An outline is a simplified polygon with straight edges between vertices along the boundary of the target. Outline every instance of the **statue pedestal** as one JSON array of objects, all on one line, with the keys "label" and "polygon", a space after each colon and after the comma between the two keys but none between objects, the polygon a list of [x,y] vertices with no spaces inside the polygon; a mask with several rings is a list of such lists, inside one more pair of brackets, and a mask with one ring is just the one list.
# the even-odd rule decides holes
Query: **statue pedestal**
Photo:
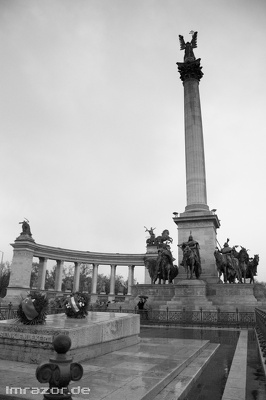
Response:
[{"label": "statue pedestal", "polygon": [[13,257],[11,267],[11,273],[10,278],[9,285],[7,289],[7,294],[3,300],[3,303],[7,303],[11,302],[14,306],[21,302],[21,296],[26,297],[30,288],[30,281],[35,243],[33,239],[28,235],[20,235],[15,241],[12,245],[14,249],[13,253]]},{"label": "statue pedestal", "polygon": [[184,280],[174,285],[175,293],[171,301],[168,301],[166,306],[169,310],[173,310],[185,308],[187,310],[198,310],[202,308],[204,310],[216,310],[216,306],[213,305],[212,301],[207,299],[207,284],[202,280]]},{"label": "statue pedestal", "polygon": [[[191,231],[194,240],[198,241],[200,248],[200,252],[202,272],[200,279],[210,283],[217,283],[218,277],[214,253],[216,245],[216,230],[220,225],[217,215],[210,211],[198,211],[196,212],[188,211],[180,214],[180,217],[175,217],[174,220],[178,227],[178,243],[181,244],[187,242]],[[175,282],[186,279],[187,274],[183,266],[179,267],[179,274],[175,280]],[[183,258],[183,252],[179,247],[178,256],[180,263]]]},{"label": "statue pedestal", "polygon": [[222,311],[226,311],[235,310],[237,307],[239,311],[253,311],[255,307],[258,307],[258,302],[254,294],[254,285],[250,284],[239,284],[209,284],[207,290],[208,298]]}]

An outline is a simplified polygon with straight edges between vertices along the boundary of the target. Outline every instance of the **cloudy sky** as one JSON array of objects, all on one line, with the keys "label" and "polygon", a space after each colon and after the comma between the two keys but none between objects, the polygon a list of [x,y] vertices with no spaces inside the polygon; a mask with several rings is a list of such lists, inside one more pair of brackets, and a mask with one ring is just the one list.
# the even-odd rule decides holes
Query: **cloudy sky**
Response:
[{"label": "cloudy sky", "polygon": [[[183,213],[186,203],[184,136],[183,88],[175,63],[184,59],[179,47],[178,34],[190,41],[190,30],[198,31],[198,46],[194,54],[201,59],[204,75],[200,85],[207,178],[208,206],[216,209],[222,226],[218,231],[218,240],[222,245],[228,237],[231,244],[239,244],[249,249],[250,257],[258,253],[260,257],[258,281],[266,281],[265,176],[265,152],[266,146],[265,119],[266,4],[263,0],[74,0],[0,0],[0,46],[1,50],[0,103],[1,170],[0,249],[4,254],[4,261],[12,261],[12,243],[22,230],[19,223],[25,217],[29,220],[35,241],[42,244],[79,250],[122,253],[144,253],[147,235],[143,226],[154,227],[157,235],[167,228],[174,240],[172,251],[177,258],[177,229],[172,219],[174,211]],[[136,270],[137,281],[142,282],[143,272],[139,266]],[[117,271],[127,276],[126,268]]]}]

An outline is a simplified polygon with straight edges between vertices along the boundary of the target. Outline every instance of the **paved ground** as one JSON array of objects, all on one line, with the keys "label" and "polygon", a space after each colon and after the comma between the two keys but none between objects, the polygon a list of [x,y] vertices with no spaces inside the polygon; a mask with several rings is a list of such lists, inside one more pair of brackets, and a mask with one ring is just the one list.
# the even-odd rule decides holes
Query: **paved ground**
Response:
[{"label": "paved ground", "polygon": [[[72,399],[107,400],[153,400],[160,391],[178,376],[180,377],[179,392],[182,393],[188,386],[198,372],[215,351],[218,345],[210,343],[206,340],[156,338],[152,339],[144,338],[141,343],[82,363],[84,370],[84,376],[80,381],[70,385],[71,390],[75,387],[76,393],[81,388],[90,388],[89,394],[74,394]],[[6,399],[6,393],[14,396],[14,387],[28,388],[25,395],[21,394],[14,398],[35,399],[33,400],[43,399],[43,395],[36,395],[36,388],[32,394],[33,388],[47,387],[47,384],[39,384],[35,377],[36,365],[2,360],[0,364],[0,399]]]},{"label": "paved ground", "polygon": [[[142,337],[141,343],[82,363],[84,370],[83,378],[78,382],[70,384],[70,388],[74,391],[72,396],[73,400],[175,400],[185,400],[191,397],[189,390],[193,387],[194,395],[197,391],[199,379],[196,386],[195,381],[202,375],[222,360],[222,356],[218,356],[221,346],[204,339],[193,339],[146,337]],[[47,384],[39,384],[35,377],[36,365],[10,361],[0,360],[0,400],[10,400],[27,399],[36,400],[43,399],[43,395],[31,394],[32,388],[47,387]],[[247,348],[247,331],[243,330],[240,335],[231,366],[223,396],[223,400],[227,399],[234,400],[245,400]],[[205,388],[205,395],[200,394],[196,399],[212,400],[213,386],[209,380],[209,391]],[[31,388],[27,390],[25,395],[14,394],[14,387],[27,387]],[[82,388],[90,390],[89,394],[76,393]]]}]

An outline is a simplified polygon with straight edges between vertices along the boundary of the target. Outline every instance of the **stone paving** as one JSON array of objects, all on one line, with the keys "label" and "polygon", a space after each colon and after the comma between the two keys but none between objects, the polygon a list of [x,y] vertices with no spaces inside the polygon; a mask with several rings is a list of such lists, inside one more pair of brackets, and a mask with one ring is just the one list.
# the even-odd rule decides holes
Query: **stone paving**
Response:
[{"label": "stone paving", "polygon": [[[207,340],[154,338],[143,338],[139,344],[83,362],[84,374],[80,381],[71,384],[70,388],[74,389],[73,400],[142,400],[148,400],[157,399],[157,395],[180,374],[179,393],[188,387],[189,380],[193,380],[198,372],[219,346],[211,344]],[[14,396],[18,399],[29,399],[42,400],[44,395],[31,393],[32,388],[48,387],[48,384],[39,384],[35,377],[36,365],[19,362],[0,360],[0,400],[9,399],[6,395],[6,387],[8,387],[7,393]],[[79,388],[90,388],[89,394],[78,394]],[[21,394],[18,390],[15,396],[14,388],[23,388],[28,387],[25,394]],[[171,386],[168,392],[172,390]]]},{"label": "stone paving", "polygon": [[[140,343],[87,361],[82,362],[84,370],[83,378],[78,382],[73,383],[69,386],[73,391],[72,400],[181,400],[185,400],[187,394],[214,354],[219,346],[206,340],[158,338],[142,338]],[[36,365],[19,362],[0,360],[0,400],[16,400],[20,399],[39,400],[43,399],[43,395],[31,393],[32,388],[48,387],[48,385],[40,384],[35,377]],[[227,381],[222,400],[245,400],[247,353],[247,330],[242,330],[240,335]],[[25,388],[29,387],[24,395],[20,391],[14,392],[14,388]],[[89,394],[78,393],[82,388],[90,389]],[[13,388],[13,392],[9,389]]]}]

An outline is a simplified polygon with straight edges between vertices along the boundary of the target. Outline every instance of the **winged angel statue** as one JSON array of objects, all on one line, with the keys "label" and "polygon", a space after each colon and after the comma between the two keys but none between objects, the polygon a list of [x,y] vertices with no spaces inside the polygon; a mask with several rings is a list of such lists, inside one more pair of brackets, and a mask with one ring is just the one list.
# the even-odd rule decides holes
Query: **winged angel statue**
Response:
[{"label": "winged angel statue", "polygon": [[180,46],[180,50],[185,50],[184,58],[184,62],[191,62],[196,60],[193,51],[194,48],[197,48],[197,36],[198,32],[191,31],[190,33],[192,34],[192,38],[191,42],[189,42],[185,43],[184,38],[182,35],[179,35]]}]

